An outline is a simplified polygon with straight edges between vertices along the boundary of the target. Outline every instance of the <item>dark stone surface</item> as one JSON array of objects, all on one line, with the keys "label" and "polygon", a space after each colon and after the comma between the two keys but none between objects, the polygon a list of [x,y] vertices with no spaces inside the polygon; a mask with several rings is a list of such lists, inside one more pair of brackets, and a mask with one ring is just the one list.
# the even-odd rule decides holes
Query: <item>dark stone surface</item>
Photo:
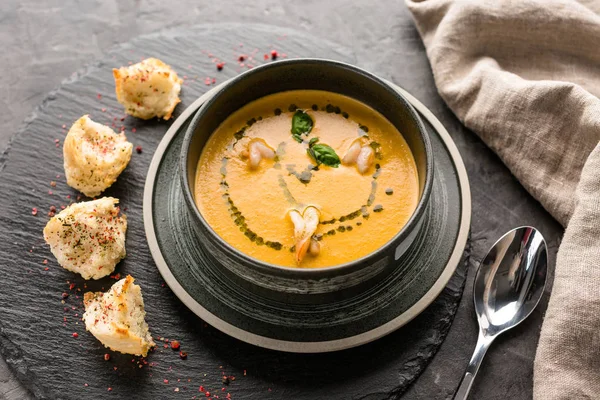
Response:
[{"label": "dark stone surface", "polygon": [[[73,0],[51,0],[42,4],[34,0],[7,0],[0,3],[0,42],[4,51],[3,72],[0,76],[0,90],[4,95],[0,100],[0,147],[4,147],[21,122],[50,90],[82,65],[100,57],[112,44],[126,41],[133,36],[167,27],[218,21],[261,22],[293,27],[345,44],[353,50],[358,64],[403,86],[428,106],[449,130],[463,155],[470,178],[473,195],[472,256],[466,289],[456,317],[448,336],[437,355],[417,381],[402,398],[411,399],[450,399],[463,373],[474,346],[477,332],[471,296],[473,269],[492,243],[505,231],[517,225],[531,224],[541,229],[547,239],[552,267],[562,233],[561,227],[526,193],[503,165],[472,133],[465,130],[443,103],[437,94],[422,44],[405,6],[396,0],[382,0],[375,6],[370,2],[327,1],[280,2],[275,0],[245,1],[241,0],[168,2],[153,0],[124,2],[115,0],[78,2]],[[498,339],[488,353],[473,388],[472,399],[530,399],[532,391],[532,365],[540,327],[547,301],[547,295],[541,305],[527,321]],[[20,399],[29,397],[0,360],[0,399]],[[39,266],[40,257],[25,264],[14,265],[13,257],[3,260],[1,264],[15,269]],[[48,335],[57,337],[53,348],[68,350],[70,342],[55,330]],[[24,196],[18,212],[27,215],[30,205]],[[0,227],[4,228],[9,217],[4,212]],[[0,303],[4,309],[19,301],[13,298],[9,304]],[[55,127],[58,138],[62,134],[58,122]],[[61,290],[50,284],[58,297]],[[29,220],[20,219],[21,226]]]},{"label": "dark stone surface", "polygon": [[[210,86],[203,81],[206,75],[222,81],[235,75],[240,67],[233,61],[221,72],[217,72],[212,57],[228,60],[227,48],[243,40],[260,50],[251,64],[260,64],[271,40],[279,36],[278,51],[289,56],[327,57],[353,62],[353,56],[340,46],[293,31],[265,26],[243,26],[234,24],[173,30],[138,38],[113,50],[101,61],[76,74],[43,102],[0,159],[0,206],[5,212],[0,218],[2,225],[0,259],[8,260],[0,268],[5,277],[0,283],[0,304],[9,304],[14,298],[19,300],[13,307],[2,307],[0,350],[25,386],[38,398],[65,399],[125,397],[130,398],[175,398],[182,395],[196,395],[201,384],[214,393],[223,387],[220,378],[221,370],[238,378],[225,389],[236,398],[263,398],[269,391],[274,398],[310,399],[325,395],[337,399],[383,398],[399,396],[418,376],[439,347],[449,329],[460,300],[465,279],[467,257],[441,296],[421,315],[402,329],[383,339],[356,349],[321,355],[299,355],[274,352],[243,344],[213,329],[187,311],[164,284],[151,259],[144,233],[141,213],[144,180],[151,156],[170,123],[156,120],[144,121],[124,116],[113,92],[112,68],[151,54],[168,63],[185,78],[181,107],[176,110],[175,117]],[[127,258],[118,267],[117,272],[134,276],[143,288],[148,322],[154,337],[160,336],[179,340],[188,354],[188,360],[180,360],[177,352],[161,347],[148,357],[149,366],[140,358],[112,353],[110,363],[102,359],[106,351],[85,329],[81,321],[83,292],[105,290],[115,281],[111,278],[86,282],[59,267],[40,237],[50,206],[58,208],[74,201],[78,193],[65,185],[62,175],[62,139],[71,122],[88,112],[94,120],[119,128],[122,124],[134,146],[142,146],[142,154],[135,154],[129,166],[105,195],[117,197],[128,217]],[[187,52],[201,55],[191,65]],[[64,374],[64,365],[69,365],[70,374]],[[38,215],[32,215],[32,206],[38,209]],[[64,301],[62,293],[70,294]]]}]

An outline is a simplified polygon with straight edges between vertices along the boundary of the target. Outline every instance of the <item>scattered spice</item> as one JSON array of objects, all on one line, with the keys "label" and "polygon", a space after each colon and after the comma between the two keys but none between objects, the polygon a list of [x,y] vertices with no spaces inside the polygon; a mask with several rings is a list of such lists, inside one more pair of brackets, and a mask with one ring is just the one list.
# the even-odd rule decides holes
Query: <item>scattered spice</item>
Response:
[{"label": "scattered spice", "polygon": [[219,71],[223,70],[224,64],[223,62],[219,62],[221,63],[217,63],[216,66],[218,71]]},{"label": "scattered spice", "polygon": [[135,149],[138,154],[141,154],[142,152],[142,146],[137,146],[136,149]]},{"label": "scattered spice", "polygon": [[45,265],[49,264],[48,263],[48,260],[46,259],[45,259],[41,262]]},{"label": "scattered spice", "polygon": [[32,210],[32,212],[31,212],[33,216],[36,216],[38,212],[38,209],[35,207],[33,207]]},{"label": "scattered spice", "polygon": [[271,53],[271,58],[272,60],[276,60],[278,56],[278,52],[276,50],[272,50]]},{"label": "scattered spice", "polygon": [[188,354],[186,353],[188,352],[180,351],[179,354],[180,358],[183,360],[187,359]]},{"label": "scattered spice", "polygon": [[62,298],[65,299],[67,299],[69,296],[69,294],[65,292],[62,293]]},{"label": "scattered spice", "polygon": [[230,380],[228,376],[224,375],[222,377],[222,382],[224,385],[228,385],[230,382]]},{"label": "scattered spice", "polygon": [[51,181],[50,184],[51,187],[56,187],[56,182],[55,181]]},{"label": "scattered spice", "polygon": [[172,340],[174,341],[171,341],[171,348],[174,350],[178,350],[180,347],[180,342],[176,340]]},{"label": "scattered spice", "polygon": [[243,62],[246,58],[246,56],[242,54],[242,55],[239,56],[238,59],[239,62]]},{"label": "scattered spice", "polygon": [[103,357],[105,361],[109,361],[111,357],[110,358],[110,354],[106,353]]},{"label": "scattered spice", "polygon": [[73,338],[78,338],[79,335],[77,334],[79,333],[73,332],[72,335]]}]

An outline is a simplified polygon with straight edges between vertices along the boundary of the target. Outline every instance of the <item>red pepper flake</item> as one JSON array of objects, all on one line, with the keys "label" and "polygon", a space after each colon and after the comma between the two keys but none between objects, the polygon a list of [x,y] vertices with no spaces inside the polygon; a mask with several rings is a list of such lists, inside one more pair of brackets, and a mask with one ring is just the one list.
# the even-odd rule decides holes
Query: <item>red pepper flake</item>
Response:
[{"label": "red pepper flake", "polygon": [[113,390],[112,389],[111,387],[108,387],[108,390],[109,392]]},{"label": "red pepper flake", "polygon": [[53,193],[50,189],[48,192],[49,195],[53,195]]},{"label": "red pepper flake", "polygon": [[62,127],[64,129],[66,129],[66,124],[63,124]]},{"label": "red pepper flake", "polygon": [[201,385],[199,388],[199,392],[204,392],[205,390],[203,386]]},{"label": "red pepper flake", "polygon": [[111,357],[110,354],[106,353],[103,357],[105,361],[109,361]]},{"label": "red pepper flake", "polygon": [[242,55],[239,56],[238,59],[239,62],[243,62],[246,58],[246,56],[242,54]]},{"label": "red pepper flake", "polygon": [[210,85],[211,83],[211,79],[210,77],[206,77],[204,81],[205,85]]},{"label": "red pepper flake", "polygon": [[69,296],[69,294],[65,292],[62,293],[62,298],[65,299],[67,299]]},{"label": "red pepper flake", "polygon": [[102,108],[101,110],[102,112],[106,112],[106,108]]},{"label": "red pepper flake", "polygon": [[36,216],[38,212],[38,209],[35,207],[33,207],[32,210],[32,212],[31,212],[33,216]]},{"label": "red pepper flake", "polygon": [[272,50],[271,53],[271,58],[272,60],[276,60],[278,56],[278,52],[276,50]]},{"label": "red pepper flake", "polygon": [[180,342],[176,340],[173,340],[171,343],[171,348],[174,350],[178,350],[180,347]]},{"label": "red pepper flake", "polygon": [[180,351],[179,355],[181,359],[185,360],[185,358],[186,360],[188,355],[187,352]]},{"label": "red pepper flake", "polygon": [[264,60],[268,60],[269,59],[269,55],[268,54],[264,54]]},{"label": "red pepper flake", "polygon": [[75,283],[70,283],[69,288],[71,290],[75,287]]},{"label": "red pepper flake", "polygon": [[44,271],[48,271],[49,269],[47,266],[45,269],[44,267]]},{"label": "red pepper flake", "polygon": [[137,129],[135,127],[131,129],[132,134],[133,133],[136,133]]},{"label": "red pepper flake", "polygon": [[225,64],[222,62],[219,63],[217,63],[216,68],[217,66],[217,70],[221,71],[221,69],[222,71]]},{"label": "red pepper flake", "polygon": [[102,96],[99,92],[97,95],[98,100],[99,99],[103,98],[102,97]]},{"label": "red pepper flake", "polygon": [[210,397],[210,392],[208,391],[206,391],[205,394],[206,397]]},{"label": "red pepper flake", "polygon": [[90,386],[86,383],[83,385],[86,387]]},{"label": "red pepper flake", "polygon": [[136,149],[135,149],[138,154],[141,154],[142,152],[142,146],[137,146]]},{"label": "red pepper flake", "polygon": [[225,375],[223,375],[222,378],[222,382],[224,385],[228,385],[230,382],[230,378]]},{"label": "red pepper flake", "polygon": [[79,335],[77,334],[79,333],[73,332],[72,335],[73,338],[78,338]]},{"label": "red pepper flake", "polygon": [[55,181],[51,181],[50,184],[51,187],[56,187],[56,182]]},{"label": "red pepper flake", "polygon": [[165,378],[163,382],[166,384],[170,383],[168,382],[170,381],[166,379]]},{"label": "red pepper flake", "polygon": [[41,262],[45,265],[49,264],[48,263],[48,260],[46,259],[45,259]]}]

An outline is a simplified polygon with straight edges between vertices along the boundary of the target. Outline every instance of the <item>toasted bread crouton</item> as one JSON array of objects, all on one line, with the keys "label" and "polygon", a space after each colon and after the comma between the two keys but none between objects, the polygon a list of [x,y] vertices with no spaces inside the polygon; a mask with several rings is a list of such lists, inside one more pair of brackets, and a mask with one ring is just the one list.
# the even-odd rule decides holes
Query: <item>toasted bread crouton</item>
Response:
[{"label": "toasted bread crouton", "polygon": [[141,119],[150,119],[154,117],[161,117],[166,120],[170,118],[175,107],[180,101],[179,95],[182,81],[170,66],[155,58],[148,58],[139,63],[113,70],[116,88],[115,88],[117,99],[125,108],[126,113]]},{"label": "toasted bread crouton", "polygon": [[65,174],[68,185],[80,191],[88,197],[95,197],[112,185],[130,161],[133,146],[127,139],[124,133],[118,134],[107,126],[92,121],[88,115],[84,115],[72,125],[65,139],[63,149]]},{"label": "toasted bread crouton", "polygon": [[125,215],[119,215],[118,198],[105,197],[97,200],[72,204],[49,220],[43,232],[45,241],[49,244],[52,252],[61,266],[70,271],[78,273],[85,279],[99,279],[108,275],[113,272],[117,263],[126,256],[125,241],[127,222]]},{"label": "toasted bread crouton", "polygon": [[122,353],[146,356],[149,350],[155,345],[150,334],[145,318],[144,304],[140,286],[134,284],[134,279],[130,275],[116,282],[106,293],[98,292],[89,292],[84,295],[85,312],[83,316],[86,328],[90,332],[106,347]]}]

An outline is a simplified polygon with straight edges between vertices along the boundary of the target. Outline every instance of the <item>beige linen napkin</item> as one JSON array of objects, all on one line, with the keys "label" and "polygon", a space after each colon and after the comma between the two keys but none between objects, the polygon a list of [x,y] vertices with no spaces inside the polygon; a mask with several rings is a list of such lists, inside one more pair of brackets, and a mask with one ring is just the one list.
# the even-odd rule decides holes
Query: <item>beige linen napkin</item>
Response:
[{"label": "beige linen napkin", "polygon": [[600,138],[600,0],[406,0],[426,47],[439,93],[458,118],[496,152],[524,187],[567,229],[558,255],[554,287],[542,329],[534,371],[534,398],[539,399],[557,399],[600,398],[600,148],[594,151]]}]

